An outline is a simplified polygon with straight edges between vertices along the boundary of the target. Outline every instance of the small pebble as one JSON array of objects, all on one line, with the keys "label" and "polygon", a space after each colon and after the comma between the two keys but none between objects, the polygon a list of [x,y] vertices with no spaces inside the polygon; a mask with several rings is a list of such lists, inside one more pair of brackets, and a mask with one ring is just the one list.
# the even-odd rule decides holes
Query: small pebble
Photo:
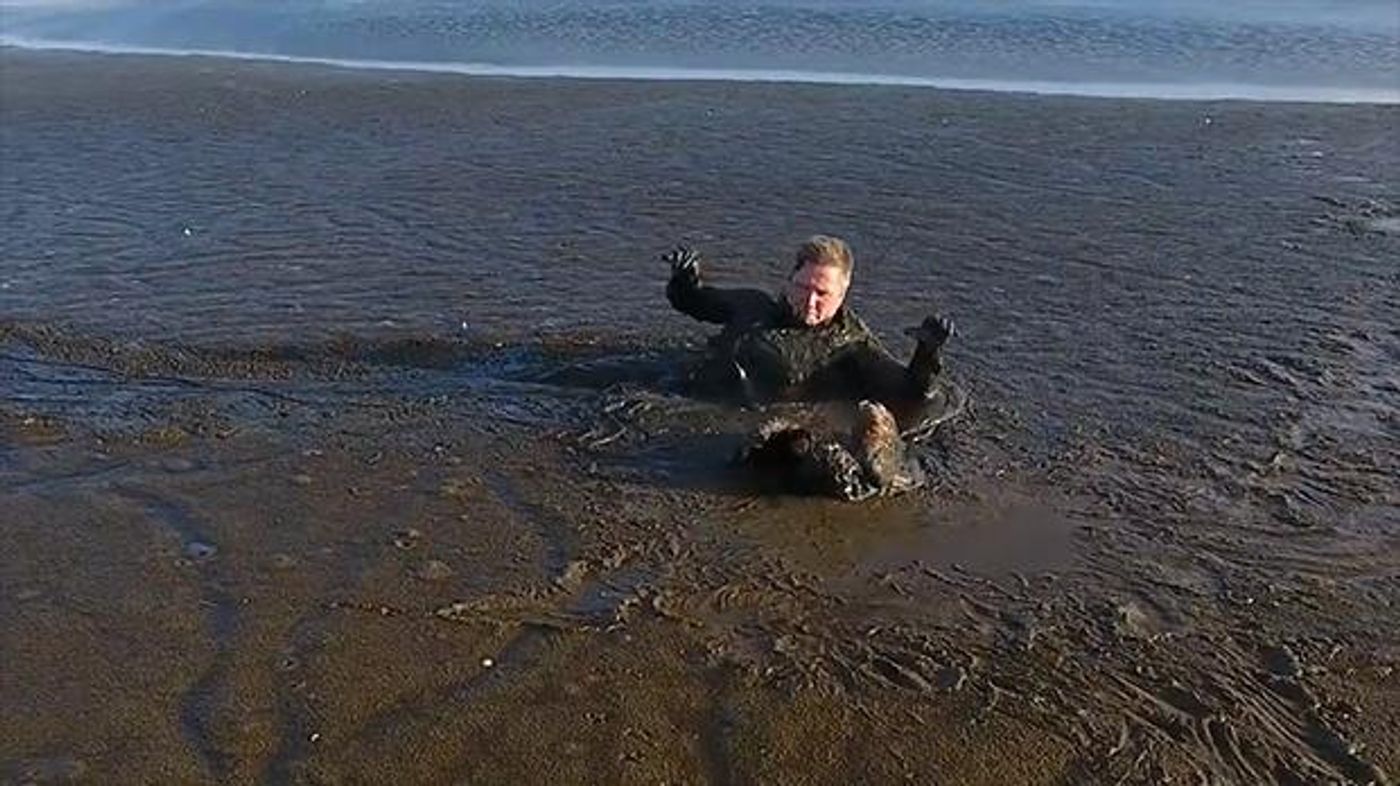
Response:
[{"label": "small pebble", "polygon": [[481,662],[482,667],[487,668],[491,668],[495,665],[493,659],[489,658],[483,658]]},{"label": "small pebble", "polygon": [[1143,610],[1134,602],[1130,601],[1119,605],[1113,609],[1113,618],[1112,623],[1115,634],[1122,638],[1150,639],[1152,633],[1150,620]]},{"label": "small pebble", "polygon": [[568,563],[561,574],[555,580],[555,584],[561,588],[570,589],[577,587],[587,575],[589,570],[589,564],[582,560],[575,560]]},{"label": "small pebble", "polygon": [[439,560],[429,560],[420,567],[416,572],[416,576],[420,579],[426,581],[440,581],[451,577],[454,573],[453,569],[443,561]]},{"label": "small pebble", "polygon": [[470,487],[464,482],[457,479],[449,479],[444,481],[439,488],[439,492],[441,496],[449,498],[457,499],[465,497],[470,493]]},{"label": "small pebble", "polygon": [[297,474],[290,477],[292,484],[302,487],[305,487],[311,485],[313,481],[310,475],[304,474]]},{"label": "small pebble", "polygon": [[187,557],[193,560],[205,560],[214,556],[217,552],[217,548],[215,545],[197,541],[193,541],[185,545],[184,553]]}]

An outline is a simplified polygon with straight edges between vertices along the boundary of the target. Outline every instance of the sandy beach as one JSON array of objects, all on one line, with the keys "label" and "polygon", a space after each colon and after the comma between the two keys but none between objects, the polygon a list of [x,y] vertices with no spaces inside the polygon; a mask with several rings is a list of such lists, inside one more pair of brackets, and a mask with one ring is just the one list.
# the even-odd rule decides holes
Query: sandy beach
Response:
[{"label": "sandy beach", "polygon": [[[484,78],[188,58],[1,51],[0,59],[0,755],[2,783],[1387,783],[1400,768],[1400,442],[1400,142],[1398,106],[1088,99],[885,87]],[[972,397],[968,411],[917,446],[936,479],[927,490],[862,506],[761,494],[728,460],[765,413],[685,398],[674,381],[708,331],[667,309],[660,252],[681,240],[699,247],[714,283],[778,286],[796,242],[818,230],[846,236],[857,252],[853,305],[901,357],[912,348],[900,331],[936,307],[958,320],[950,375]]]}]

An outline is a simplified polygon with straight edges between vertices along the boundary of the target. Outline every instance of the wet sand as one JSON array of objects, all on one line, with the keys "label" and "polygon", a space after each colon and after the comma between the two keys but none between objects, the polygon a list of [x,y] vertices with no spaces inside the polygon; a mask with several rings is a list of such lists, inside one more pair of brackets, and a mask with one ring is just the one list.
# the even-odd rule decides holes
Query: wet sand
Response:
[{"label": "wet sand", "polygon": [[[3,782],[926,783],[1384,783],[1400,766],[1397,364],[1399,353],[1396,108],[1096,101],[895,89],[494,80],[189,60],[33,54],[0,52],[0,196],[6,218],[0,313],[0,771]],[[938,480],[924,492],[862,506],[764,495],[726,465],[745,432],[765,416],[678,396],[673,373],[706,331],[666,312],[655,253],[679,238],[701,243],[720,282],[776,280],[791,242],[820,228],[851,236],[861,260],[856,306],[892,342],[936,300],[962,327],[949,359],[973,406],[918,446]]]}]

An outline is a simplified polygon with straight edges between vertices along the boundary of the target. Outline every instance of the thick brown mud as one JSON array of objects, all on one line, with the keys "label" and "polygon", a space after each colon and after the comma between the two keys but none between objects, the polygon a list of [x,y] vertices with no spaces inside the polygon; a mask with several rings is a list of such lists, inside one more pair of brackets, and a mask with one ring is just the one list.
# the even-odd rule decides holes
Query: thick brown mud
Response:
[{"label": "thick brown mud", "polygon": [[[813,87],[520,83],[189,61],[5,54],[1,189],[9,221],[0,294],[0,781],[117,783],[1385,783],[1398,770],[1400,494],[1397,267],[1394,108],[1096,101]],[[685,398],[675,383],[703,331],[665,313],[651,254],[691,231],[724,258],[773,254],[771,267],[714,264],[716,279],[765,281],[790,236],[821,228],[852,235],[861,259],[858,306],[884,335],[921,318],[934,296],[960,323],[949,366],[968,404],[914,448],[935,480],[920,492],[860,505],[774,495],[729,462],[752,428],[774,413]],[[315,183],[363,190],[339,200],[302,192]],[[176,218],[193,207],[210,218],[185,236]],[[259,149],[285,157],[234,178]],[[936,248],[939,275],[912,261]],[[267,275],[250,293],[226,282]],[[551,182],[559,201],[530,207]],[[839,424],[841,407],[811,415]]]}]

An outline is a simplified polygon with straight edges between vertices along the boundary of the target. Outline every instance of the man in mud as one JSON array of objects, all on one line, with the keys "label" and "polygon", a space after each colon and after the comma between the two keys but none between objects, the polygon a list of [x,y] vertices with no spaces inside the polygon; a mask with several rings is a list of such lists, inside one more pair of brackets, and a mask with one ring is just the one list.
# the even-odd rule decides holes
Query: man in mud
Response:
[{"label": "man in mud", "polygon": [[942,368],[941,349],[954,330],[951,320],[933,314],[909,332],[919,343],[908,365],[898,362],[845,303],[855,263],[849,246],[839,238],[817,235],[799,247],[790,276],[778,298],[755,289],[720,289],[701,284],[700,257],[689,248],[679,247],[662,257],[672,267],[666,295],[674,308],[698,320],[725,326],[710,340],[704,360],[689,377],[692,390],[703,395],[737,398],[751,404],[779,400],[847,400],[860,402],[851,446],[815,438],[808,430],[787,421],[773,421],[762,427],[744,457],[751,464],[782,469],[792,487],[854,500],[880,493],[896,493],[921,484],[922,472],[916,461],[908,456],[889,406],[915,404],[929,395]]}]

